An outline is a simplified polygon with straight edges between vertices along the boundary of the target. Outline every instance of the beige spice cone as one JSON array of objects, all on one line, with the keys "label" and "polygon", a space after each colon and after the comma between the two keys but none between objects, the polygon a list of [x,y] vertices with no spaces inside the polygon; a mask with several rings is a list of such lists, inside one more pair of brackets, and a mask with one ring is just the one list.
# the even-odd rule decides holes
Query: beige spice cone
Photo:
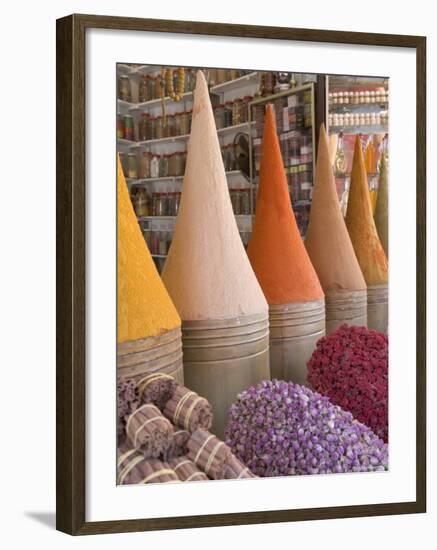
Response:
[{"label": "beige spice cone", "polygon": [[313,265],[316,271],[324,291],[347,290],[366,290],[366,284],[349,236],[341,210],[336,189],[329,151],[329,146],[324,126],[322,123],[320,131],[315,180],[308,230],[305,239],[305,245]]},{"label": "beige spice cone", "polygon": [[202,71],[198,71],[194,100],[192,125],[179,212],[177,217],[173,239],[162,275],[163,280],[183,320],[225,319],[265,312],[269,310],[264,295],[252,269],[239,234],[232,207],[211,105],[206,81]]}]

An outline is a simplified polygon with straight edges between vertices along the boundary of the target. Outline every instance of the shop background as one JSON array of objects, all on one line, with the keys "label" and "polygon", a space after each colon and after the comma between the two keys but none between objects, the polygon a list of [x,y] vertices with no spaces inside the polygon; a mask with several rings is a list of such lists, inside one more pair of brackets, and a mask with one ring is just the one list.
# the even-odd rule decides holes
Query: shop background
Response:
[{"label": "shop background", "polygon": [[[267,10],[265,2],[236,2],[227,0],[207,5],[194,0],[161,3],[106,0],[104,4],[97,1],[60,1],[50,4],[16,1],[3,7],[2,58],[2,126],[2,188],[0,225],[2,240],[2,260],[0,301],[2,313],[3,372],[1,405],[3,425],[3,440],[12,451],[1,454],[2,488],[2,533],[0,539],[9,549],[22,548],[27,544],[47,549],[80,548],[98,548],[103,542],[108,549],[129,544],[168,549],[173,543],[182,549],[238,547],[256,550],[274,545],[334,549],[345,543],[354,550],[392,546],[400,550],[414,547],[433,548],[437,517],[436,470],[430,466],[428,473],[428,515],[371,518],[284,524],[248,526],[80,538],[72,538],[54,531],[55,487],[55,264],[55,18],[75,12],[205,21],[229,22],[375,32],[428,35],[428,136],[437,136],[437,109],[430,99],[437,96],[437,37],[430,2],[417,0],[413,10],[398,10],[395,2],[368,1],[358,9],[349,1],[340,0],[328,6],[323,0],[315,0],[311,5],[294,3],[285,12],[283,0],[271,0]],[[428,388],[436,388],[437,376],[432,366],[437,363],[437,351],[431,337],[437,330],[437,320],[431,316],[433,305],[437,305],[437,292],[429,287],[429,332]],[[428,429],[429,465],[437,460],[437,436],[430,429],[437,420],[437,402],[429,404]],[[437,253],[430,237],[437,233],[436,216],[429,215],[429,282],[437,278]],[[429,139],[428,190],[430,215],[437,206],[437,187],[431,183],[437,167]]]}]

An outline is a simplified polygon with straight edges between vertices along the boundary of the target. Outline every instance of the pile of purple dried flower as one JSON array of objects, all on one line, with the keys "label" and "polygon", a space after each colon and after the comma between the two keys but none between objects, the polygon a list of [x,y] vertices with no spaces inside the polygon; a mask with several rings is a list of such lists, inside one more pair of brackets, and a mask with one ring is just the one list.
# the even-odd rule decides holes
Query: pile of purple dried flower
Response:
[{"label": "pile of purple dried flower", "polygon": [[226,442],[239,459],[248,466],[253,473],[263,477],[291,475],[375,471],[386,470],[388,466],[388,449],[386,444],[373,433],[370,429],[353,418],[351,414],[332,404],[329,399],[305,387],[289,382],[274,380],[262,382],[240,393],[229,411],[229,420],[225,433]]}]

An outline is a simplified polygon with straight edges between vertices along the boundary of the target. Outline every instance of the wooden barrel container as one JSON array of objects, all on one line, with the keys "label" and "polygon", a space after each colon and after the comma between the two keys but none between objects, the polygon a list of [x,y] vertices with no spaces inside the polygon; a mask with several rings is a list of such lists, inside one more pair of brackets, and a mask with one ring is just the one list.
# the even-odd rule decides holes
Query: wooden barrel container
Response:
[{"label": "wooden barrel container", "polygon": [[117,345],[117,375],[128,378],[133,378],[138,381],[146,375],[154,373],[161,372],[173,376],[180,385],[184,383],[182,356],[182,349],[181,330],[179,327],[161,335],[123,343]]},{"label": "wooden barrel container", "polygon": [[383,333],[386,333],[388,329],[388,284],[382,284],[380,285],[376,285],[368,286],[367,291],[367,323],[369,329],[373,329]]},{"label": "wooden barrel container", "polygon": [[211,432],[222,439],[230,407],[238,393],[250,386],[270,377],[269,360],[269,335],[268,318],[266,314],[261,314],[223,320],[193,321],[183,321],[182,328],[185,385],[207,399],[211,403],[213,411],[213,423]]},{"label": "wooden barrel container", "polygon": [[354,291],[342,290],[340,291],[327,291],[325,294],[326,320],[326,334],[328,335],[334,331],[343,324],[359,326],[367,326],[367,290],[362,290]]},{"label": "wooden barrel container", "polygon": [[269,309],[270,351],[270,368],[272,377],[284,380],[289,380],[295,383],[307,385],[307,362],[310,358],[316,346],[317,341],[325,335],[325,303],[323,299],[308,302],[280,305],[271,305]]}]

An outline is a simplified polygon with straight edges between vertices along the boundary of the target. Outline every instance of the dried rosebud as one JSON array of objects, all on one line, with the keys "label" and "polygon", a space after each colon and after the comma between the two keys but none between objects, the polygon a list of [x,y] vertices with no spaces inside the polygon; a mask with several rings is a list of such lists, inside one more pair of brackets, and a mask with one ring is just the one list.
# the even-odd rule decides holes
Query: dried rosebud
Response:
[{"label": "dried rosebud", "polygon": [[314,389],[320,393],[329,397],[332,402],[351,412],[356,419],[370,427],[374,433],[387,442],[388,438],[388,339],[387,335],[362,327],[343,325],[328,336],[320,339],[308,363],[308,381]]}]

